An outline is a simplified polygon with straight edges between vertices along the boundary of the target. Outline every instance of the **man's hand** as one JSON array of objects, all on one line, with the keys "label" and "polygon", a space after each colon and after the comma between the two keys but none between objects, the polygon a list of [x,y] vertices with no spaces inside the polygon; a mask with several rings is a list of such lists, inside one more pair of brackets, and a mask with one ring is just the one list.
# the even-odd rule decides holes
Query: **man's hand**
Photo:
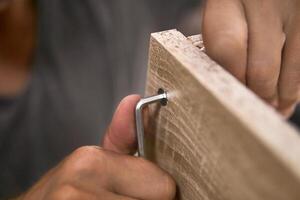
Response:
[{"label": "man's hand", "polygon": [[207,0],[204,12],[203,32],[204,42],[208,55],[218,62],[236,77],[266,101],[278,109],[281,113],[287,117],[292,114],[299,98],[300,76],[300,0]]},{"label": "man's hand", "polygon": [[133,95],[124,99],[119,106],[107,131],[103,144],[103,148],[97,147],[84,147],[80,148],[74,152],[42,178],[35,186],[20,199],[27,200],[35,199],[64,200],[68,199],[77,200],[82,200],[86,199],[91,200],[95,199],[116,200],[132,200],[136,199],[145,200],[170,200],[174,198],[175,194],[175,184],[172,178],[155,165],[143,159],[127,155],[127,154],[134,153],[136,145],[134,118],[134,108],[140,97]]}]

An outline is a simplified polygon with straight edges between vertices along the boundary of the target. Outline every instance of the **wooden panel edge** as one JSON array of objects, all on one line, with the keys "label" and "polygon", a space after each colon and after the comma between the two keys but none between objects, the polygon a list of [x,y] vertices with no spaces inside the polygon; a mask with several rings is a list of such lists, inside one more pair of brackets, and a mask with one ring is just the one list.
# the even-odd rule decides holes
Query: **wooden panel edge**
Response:
[{"label": "wooden panel edge", "polygon": [[[151,38],[162,45],[168,52],[178,59],[179,62],[186,66],[189,66],[188,70],[194,75],[196,79],[204,85],[208,90],[212,91],[215,98],[219,100],[220,103],[234,111],[235,116],[241,120],[251,131],[258,140],[288,168],[289,168],[298,180],[300,180],[300,139],[298,131],[293,127],[285,122],[285,120],[270,107],[263,102],[254,94],[246,88],[220,66],[215,64],[211,65],[203,65],[203,63],[210,63],[212,62],[210,58],[198,48],[194,46],[193,51],[185,52],[184,48],[191,48],[192,42],[188,40],[185,36],[176,30],[170,30],[151,34]],[[216,73],[210,73],[210,76],[201,76],[201,74],[207,74],[206,71],[213,71]],[[231,91],[230,88],[235,88],[235,91]],[[223,98],[225,94],[229,98]],[[250,127],[248,121],[252,121]],[[175,40],[170,40],[171,36]],[[255,104],[255,109],[253,109],[253,104]],[[211,84],[206,84],[207,81]]]}]

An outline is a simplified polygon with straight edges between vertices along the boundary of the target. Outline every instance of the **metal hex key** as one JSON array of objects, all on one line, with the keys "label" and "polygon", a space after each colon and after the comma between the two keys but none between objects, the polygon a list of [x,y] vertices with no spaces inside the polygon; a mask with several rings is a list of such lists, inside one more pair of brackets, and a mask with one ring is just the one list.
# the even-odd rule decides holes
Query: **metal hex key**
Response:
[{"label": "metal hex key", "polygon": [[166,93],[163,89],[159,89],[158,91],[158,95],[153,96],[149,97],[143,98],[139,101],[136,107],[135,113],[136,127],[137,136],[138,144],[138,156],[141,157],[145,157],[144,140],[144,135],[143,116],[143,108],[148,105],[154,103],[160,102],[163,106],[167,105],[167,91]]}]

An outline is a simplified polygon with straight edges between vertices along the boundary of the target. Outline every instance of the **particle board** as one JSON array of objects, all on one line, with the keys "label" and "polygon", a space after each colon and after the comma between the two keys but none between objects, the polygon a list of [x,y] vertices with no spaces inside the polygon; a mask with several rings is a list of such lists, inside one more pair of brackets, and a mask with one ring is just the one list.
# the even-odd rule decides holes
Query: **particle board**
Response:
[{"label": "particle board", "polygon": [[149,62],[146,92],[147,96],[155,94],[160,87],[168,92],[168,104],[165,108],[158,105],[150,105],[147,117],[150,123],[145,130],[146,158],[156,163],[174,177],[178,186],[177,198],[183,200],[300,200],[300,139],[298,131],[284,120],[278,113],[265,103],[216,63],[209,58],[203,51],[201,40],[201,36],[186,37],[177,30],[171,30],[151,34],[149,57]]}]

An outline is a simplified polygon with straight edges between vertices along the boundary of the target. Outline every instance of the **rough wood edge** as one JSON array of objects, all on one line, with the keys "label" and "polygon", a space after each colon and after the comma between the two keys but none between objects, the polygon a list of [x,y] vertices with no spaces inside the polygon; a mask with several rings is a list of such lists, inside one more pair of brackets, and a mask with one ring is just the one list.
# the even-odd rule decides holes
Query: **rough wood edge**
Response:
[{"label": "rough wood edge", "polygon": [[186,38],[191,41],[193,45],[201,49],[205,47],[204,46],[202,35],[192,35],[194,36],[190,36]]}]

